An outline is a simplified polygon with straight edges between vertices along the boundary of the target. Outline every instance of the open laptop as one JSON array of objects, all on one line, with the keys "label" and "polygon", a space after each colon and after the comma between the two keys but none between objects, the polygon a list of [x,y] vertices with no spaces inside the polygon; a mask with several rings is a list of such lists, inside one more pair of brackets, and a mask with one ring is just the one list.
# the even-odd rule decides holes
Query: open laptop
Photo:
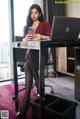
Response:
[{"label": "open laptop", "polygon": [[67,17],[63,16],[54,16],[53,19],[52,29],[52,33],[51,40],[53,40],[55,42],[65,42],[76,41],[78,38],[78,36],[80,32],[80,18]]}]

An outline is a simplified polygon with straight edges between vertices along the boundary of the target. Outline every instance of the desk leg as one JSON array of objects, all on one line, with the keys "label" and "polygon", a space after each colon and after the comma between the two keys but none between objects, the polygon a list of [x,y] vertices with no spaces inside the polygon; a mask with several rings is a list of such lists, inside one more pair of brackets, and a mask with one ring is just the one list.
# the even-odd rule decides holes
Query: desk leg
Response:
[{"label": "desk leg", "polygon": [[16,57],[16,48],[13,48],[13,72],[14,80],[14,84],[15,96],[15,109],[17,113],[18,111],[18,105],[19,107],[18,100],[18,85],[17,74],[17,70]]},{"label": "desk leg", "polygon": [[80,100],[80,49],[76,49],[76,54],[75,52],[76,56],[76,60],[75,71],[76,69],[75,74],[75,97],[79,102]]},{"label": "desk leg", "polygon": [[44,79],[44,73],[45,59],[45,48],[41,47],[40,50],[40,54],[39,58],[40,56],[39,60],[40,59],[39,63],[40,73],[39,77],[40,75],[39,79],[40,83],[39,87],[40,85],[40,110],[39,108],[40,119],[44,119],[45,105],[45,101],[44,103],[45,99],[45,95],[44,82],[45,82]]}]

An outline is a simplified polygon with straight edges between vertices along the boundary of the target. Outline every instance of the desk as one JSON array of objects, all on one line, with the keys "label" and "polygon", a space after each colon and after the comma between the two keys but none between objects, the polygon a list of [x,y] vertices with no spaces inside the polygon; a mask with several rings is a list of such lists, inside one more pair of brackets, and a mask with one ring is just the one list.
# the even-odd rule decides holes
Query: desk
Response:
[{"label": "desk", "polygon": [[[25,43],[21,42],[14,42],[12,43],[13,51],[13,63],[14,75],[14,79],[15,95],[16,99],[15,104],[16,111],[18,111],[18,104],[19,106],[18,101],[18,85],[17,76],[17,72],[16,57],[16,48],[25,48],[39,50],[39,67],[40,69],[39,76],[40,86],[39,84],[40,92],[40,113],[39,111],[40,115],[40,119],[43,119],[44,109],[45,108],[44,103],[45,98],[44,89],[44,67],[45,63],[44,61],[45,53],[45,49],[47,48],[54,47],[52,48],[57,47],[80,47],[80,42],[67,42],[63,43],[65,42],[61,42],[45,41],[26,41]],[[75,98],[80,97],[80,96],[77,96],[80,95],[80,92],[79,94],[76,93]],[[77,91],[75,87],[75,92]],[[80,88],[77,89],[80,91]],[[76,69],[76,73],[77,75],[77,71]],[[74,86],[77,87],[77,86],[78,85]],[[76,78],[75,81],[76,83]],[[78,100],[80,100],[79,98]]]}]

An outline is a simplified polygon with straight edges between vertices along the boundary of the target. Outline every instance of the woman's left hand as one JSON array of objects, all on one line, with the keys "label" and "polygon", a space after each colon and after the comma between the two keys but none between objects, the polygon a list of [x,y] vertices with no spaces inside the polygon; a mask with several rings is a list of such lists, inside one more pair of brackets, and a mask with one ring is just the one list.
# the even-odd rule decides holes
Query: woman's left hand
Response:
[{"label": "woman's left hand", "polygon": [[37,34],[36,33],[33,37],[34,40],[41,40],[42,36],[43,35]]}]

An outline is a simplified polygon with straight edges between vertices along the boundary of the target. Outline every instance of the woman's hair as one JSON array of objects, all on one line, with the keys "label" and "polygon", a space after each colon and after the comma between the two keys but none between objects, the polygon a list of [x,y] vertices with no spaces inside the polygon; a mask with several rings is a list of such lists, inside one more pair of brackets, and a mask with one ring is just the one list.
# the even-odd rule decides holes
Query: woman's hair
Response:
[{"label": "woman's hair", "polygon": [[41,14],[38,19],[39,21],[43,21],[43,16],[42,11],[39,5],[35,4],[33,4],[30,8],[28,13],[27,20],[27,25],[31,26],[32,24],[31,13],[32,9],[36,8],[35,9],[40,13],[38,14]]},{"label": "woman's hair", "polygon": [[30,7],[26,21],[27,27],[26,28],[26,32],[27,32],[29,27],[32,26],[32,22],[33,22],[31,17],[31,13],[32,9],[36,8],[35,9],[40,13],[40,15],[38,19],[40,22],[44,21],[43,14],[41,8],[38,4],[34,4]]}]

